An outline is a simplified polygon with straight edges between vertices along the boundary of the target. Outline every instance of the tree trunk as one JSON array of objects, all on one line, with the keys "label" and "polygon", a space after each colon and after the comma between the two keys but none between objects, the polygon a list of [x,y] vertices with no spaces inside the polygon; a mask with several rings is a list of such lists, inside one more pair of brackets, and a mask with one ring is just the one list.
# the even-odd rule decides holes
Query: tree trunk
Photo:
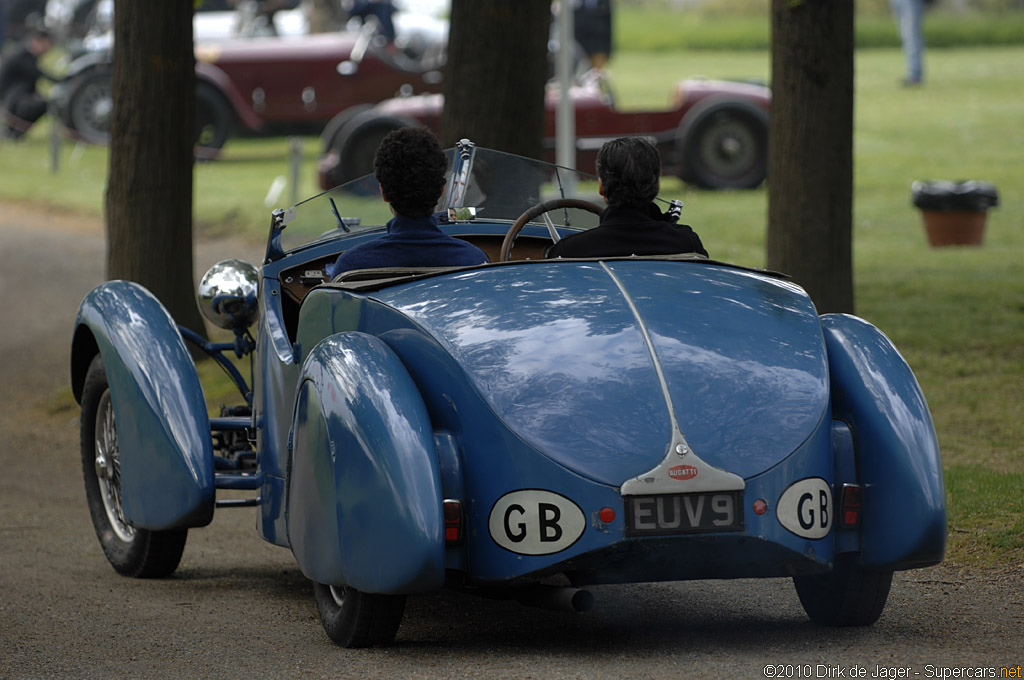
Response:
[{"label": "tree trunk", "polygon": [[115,0],[112,88],[113,106],[106,212],[108,249],[107,276],[111,279],[128,279],[141,284],[157,296],[178,323],[206,335],[195,300],[192,231],[193,155],[195,136],[195,66],[192,31],[193,3],[176,0]]},{"label": "tree trunk", "polygon": [[547,46],[551,16],[551,0],[452,0],[447,62],[444,87],[445,102],[441,123],[441,146],[451,146],[460,139],[467,138],[478,145],[538,159],[543,153],[545,83],[548,77]]},{"label": "tree trunk", "polygon": [[772,0],[772,109],[770,127],[767,267],[789,273],[811,296],[820,313],[854,311],[852,256],[854,0]]}]

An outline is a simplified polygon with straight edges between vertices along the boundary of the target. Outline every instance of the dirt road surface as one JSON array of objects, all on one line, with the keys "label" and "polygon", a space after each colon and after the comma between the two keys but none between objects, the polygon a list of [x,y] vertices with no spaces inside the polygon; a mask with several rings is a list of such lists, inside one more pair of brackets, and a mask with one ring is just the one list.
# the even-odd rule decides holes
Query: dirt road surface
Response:
[{"label": "dirt road surface", "polygon": [[[887,608],[878,624],[864,629],[821,629],[809,624],[787,579],[694,582],[594,588],[596,608],[582,615],[553,612],[449,592],[411,598],[394,647],[348,651],[332,645],[319,627],[310,586],[286,550],[262,542],[255,533],[255,509],[222,509],[210,527],[191,531],[181,567],[170,579],[132,580],[118,576],[106,563],[89,521],[81,477],[77,406],[59,398],[68,383],[68,349],[77,303],[103,277],[104,237],[99,222],[0,203],[0,462],[0,679],[54,678],[596,678],[1018,677],[1024,660],[1024,592],[1020,570],[962,572],[947,565],[898,574]],[[196,274],[220,258],[240,255],[238,244],[223,241],[198,244]],[[257,260],[260,248],[249,245],[241,254]]]}]

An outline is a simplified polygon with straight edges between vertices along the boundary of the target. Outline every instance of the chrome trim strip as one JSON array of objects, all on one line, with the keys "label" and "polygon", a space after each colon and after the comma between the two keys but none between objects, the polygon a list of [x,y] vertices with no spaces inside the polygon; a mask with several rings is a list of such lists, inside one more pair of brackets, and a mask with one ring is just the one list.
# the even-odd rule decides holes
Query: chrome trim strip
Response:
[{"label": "chrome trim strip", "polygon": [[[621,495],[631,495],[744,490],[745,483],[742,477],[713,466],[703,461],[690,447],[680,426],[660,359],[657,354],[648,328],[634,301],[621,281],[605,261],[599,264],[615,284],[632,312],[645,342],[656,372],[671,423],[672,434],[664,459],[653,469],[623,483],[620,488]],[[685,475],[680,476],[679,469],[684,468]]]}]

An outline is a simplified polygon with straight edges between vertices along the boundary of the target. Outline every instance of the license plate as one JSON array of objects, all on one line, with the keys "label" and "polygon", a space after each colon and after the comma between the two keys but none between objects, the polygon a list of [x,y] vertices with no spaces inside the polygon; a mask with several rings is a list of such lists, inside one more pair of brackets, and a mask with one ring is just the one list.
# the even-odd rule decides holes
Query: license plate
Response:
[{"label": "license plate", "polygon": [[655,495],[625,496],[626,536],[668,535],[719,532],[743,531],[742,500],[742,491]]}]

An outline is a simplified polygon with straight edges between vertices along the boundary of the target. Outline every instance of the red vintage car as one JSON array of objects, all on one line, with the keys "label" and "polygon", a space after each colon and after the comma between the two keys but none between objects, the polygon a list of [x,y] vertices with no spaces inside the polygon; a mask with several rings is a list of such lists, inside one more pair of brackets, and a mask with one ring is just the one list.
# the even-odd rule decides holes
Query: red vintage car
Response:
[{"label": "red vintage car", "polygon": [[[214,155],[235,132],[320,131],[333,116],[352,106],[375,103],[403,92],[439,92],[446,50],[447,23],[426,15],[396,15],[397,38],[388,45],[377,39],[376,24],[368,23],[361,30],[311,35],[228,39],[196,44],[197,130],[199,148],[207,155]],[[108,143],[111,107],[111,50],[108,46],[85,53],[71,64],[67,78],[57,86],[53,97],[62,121],[72,134],[90,143]]]},{"label": "red vintage car", "polygon": [[[664,174],[677,176],[695,186],[711,189],[742,189],[758,187],[766,177],[770,90],[762,84],[689,78],[676,84],[669,109],[645,111],[618,111],[606,74],[592,70],[580,78],[570,92],[575,106],[576,168],[592,170],[600,146],[609,139],[624,136],[646,136],[655,141],[661,154]],[[326,190],[372,171],[372,161],[377,145],[388,131],[408,125],[424,125],[439,131],[443,99],[440,94],[395,97],[369,108],[344,111],[329,123],[322,136],[323,152],[319,165],[321,187]],[[548,89],[545,144],[548,162],[555,157],[555,111],[560,91],[553,85]]]}]

